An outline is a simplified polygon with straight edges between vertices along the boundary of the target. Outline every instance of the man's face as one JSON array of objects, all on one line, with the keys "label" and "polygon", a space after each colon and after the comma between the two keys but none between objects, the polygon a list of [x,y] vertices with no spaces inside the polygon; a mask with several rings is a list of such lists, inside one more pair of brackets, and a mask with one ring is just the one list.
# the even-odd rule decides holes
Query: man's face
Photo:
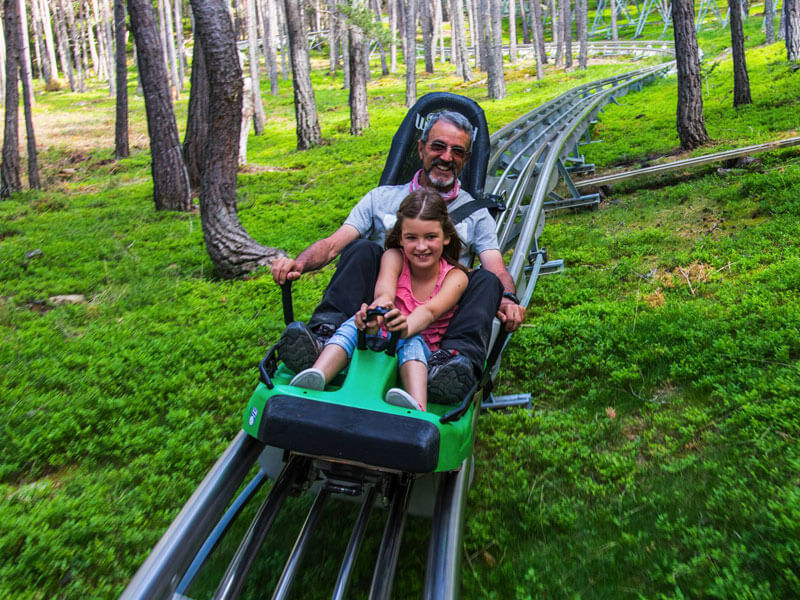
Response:
[{"label": "man's face", "polygon": [[419,155],[423,163],[423,173],[425,177],[421,178],[422,184],[444,192],[451,189],[469,157],[468,147],[471,139],[467,133],[451,123],[440,120],[434,124],[429,132],[428,140],[425,145],[422,141],[418,142]]}]

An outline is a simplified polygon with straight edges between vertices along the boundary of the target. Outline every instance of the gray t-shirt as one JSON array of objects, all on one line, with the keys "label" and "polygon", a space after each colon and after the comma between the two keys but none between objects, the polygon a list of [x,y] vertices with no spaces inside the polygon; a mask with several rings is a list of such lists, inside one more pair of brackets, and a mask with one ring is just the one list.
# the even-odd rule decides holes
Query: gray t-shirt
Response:
[{"label": "gray t-shirt", "polygon": [[[399,185],[377,187],[368,192],[351,211],[344,223],[357,228],[361,237],[377,243],[383,246],[387,231],[393,227],[397,219],[396,214],[401,202],[410,192],[409,183]],[[494,221],[487,209],[482,208],[475,211],[456,225],[456,230],[464,245],[460,258],[462,264],[469,265],[471,253],[479,254],[486,250],[499,250]],[[447,205],[450,212],[473,200],[472,195],[461,189],[456,198]]]}]

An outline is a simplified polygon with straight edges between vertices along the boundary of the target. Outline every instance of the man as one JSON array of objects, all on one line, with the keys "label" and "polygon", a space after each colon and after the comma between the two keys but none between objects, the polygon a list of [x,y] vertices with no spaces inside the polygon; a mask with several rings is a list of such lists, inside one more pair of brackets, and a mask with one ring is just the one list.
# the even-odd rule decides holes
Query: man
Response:
[{"label": "man", "polygon": [[[386,232],[395,224],[398,205],[412,191],[421,186],[433,188],[447,201],[450,213],[474,199],[460,187],[458,177],[469,158],[473,128],[469,121],[458,112],[444,111],[430,116],[417,146],[423,166],[409,183],[393,186],[381,186],[368,192],[354,208],[341,227],[328,237],[315,242],[295,258],[278,258],[272,264],[273,279],[279,284],[295,280],[303,273],[319,269],[341,254],[336,271],[308,325],[297,322],[288,326],[280,341],[279,356],[296,373],[312,365],[324,343],[341,323],[357,311],[363,302],[371,303]],[[494,220],[484,207],[471,213],[455,225],[465,247],[461,262],[467,262],[471,253],[477,254],[483,268],[470,273],[469,283],[437,351],[429,359],[428,392],[434,402],[451,403],[460,401],[472,386],[483,367],[491,333],[492,317],[497,316],[508,331],[515,331],[524,319],[525,310],[514,295],[515,285],[505,266],[496,237]]]}]

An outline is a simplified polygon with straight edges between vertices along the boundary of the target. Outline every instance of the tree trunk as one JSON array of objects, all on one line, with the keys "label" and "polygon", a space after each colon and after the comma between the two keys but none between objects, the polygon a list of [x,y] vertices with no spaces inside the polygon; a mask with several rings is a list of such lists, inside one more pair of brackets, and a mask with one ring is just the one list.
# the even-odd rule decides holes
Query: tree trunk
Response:
[{"label": "tree trunk", "polygon": [[517,45],[516,22],[516,0],[510,0],[508,4],[509,10],[509,60],[512,64],[517,62]]},{"label": "tree trunk", "polygon": [[350,118],[350,134],[360,136],[369,126],[369,118],[367,102],[366,76],[365,72],[367,67],[364,63],[364,53],[359,50],[364,42],[364,35],[360,28],[353,24],[348,26],[350,50],[349,56],[350,64],[350,83],[349,96]]},{"label": "tree trunk", "polygon": [[734,78],[734,107],[752,103],[745,54],[742,16],[741,11],[737,5],[741,2],[734,0],[728,0],[730,15],[730,22]]},{"label": "tree trunk", "polygon": [[263,246],[252,240],[239,221],[236,203],[236,187],[238,146],[242,97],[242,74],[239,64],[232,25],[222,0],[191,0],[195,21],[195,27],[205,60],[208,88],[208,139],[213,142],[207,144],[199,198],[202,228],[207,251],[219,275],[226,278],[241,276],[285,254],[279,250]]},{"label": "tree trunk", "polygon": [[154,9],[150,0],[128,0],[131,28],[137,48],[138,68],[143,89],[150,142],[155,206],[157,210],[169,210],[190,211],[192,207],[188,177],[183,160],[174,113],[167,85],[168,80],[161,48]]},{"label": "tree trunk", "polygon": [[254,112],[253,119],[255,135],[263,135],[266,118],[265,112],[261,97],[260,88],[260,78],[257,23],[256,0],[247,0],[247,11],[246,15],[247,21],[248,51],[249,72],[252,84],[251,92]]},{"label": "tree trunk", "polygon": [[476,19],[479,27],[478,38],[480,41],[480,67],[482,71],[490,72],[492,68],[491,62],[492,44],[493,13],[492,0],[478,0],[476,3],[477,10]]},{"label": "tree trunk", "polygon": [[102,28],[106,43],[106,58],[109,80],[109,94],[113,96],[116,92],[116,62],[113,48],[114,47],[112,27],[113,17],[109,4],[109,0],[102,0]]},{"label": "tree trunk", "polygon": [[[160,5],[163,1],[163,26],[164,36],[167,52],[167,59],[169,66],[170,75],[174,88],[174,92],[173,97],[177,99],[180,93],[183,89],[183,83],[180,79],[179,74],[177,53],[175,46],[175,39],[172,15],[173,11],[172,7],[170,3],[172,0],[160,0]],[[182,0],[173,0],[179,3]]]},{"label": "tree trunk", "polygon": [[[38,164],[38,157],[36,148],[34,127],[32,113],[33,95],[30,65],[23,59],[20,63],[20,74],[22,82],[23,102],[26,128],[28,161],[28,173],[29,189],[41,189]],[[22,51],[19,56],[24,56],[25,40],[23,29],[26,19],[24,19],[24,0],[13,0],[17,2],[21,17],[17,33]]]},{"label": "tree trunk", "polygon": [[276,0],[261,0],[261,9],[263,34],[262,45],[264,49],[266,66],[269,75],[270,85],[270,92],[273,96],[278,95],[279,91],[278,82],[278,67],[276,50],[277,28],[277,19]]},{"label": "tree trunk", "polygon": [[419,0],[419,16],[422,32],[423,43],[424,67],[426,73],[434,73],[433,61],[433,57],[432,36],[433,38],[430,0]]},{"label": "tree trunk", "polygon": [[391,34],[390,51],[390,73],[395,74],[397,71],[397,48],[398,12],[397,8],[398,4],[396,0],[388,0],[389,14],[389,26]]},{"label": "tree trunk", "polygon": [[552,39],[555,46],[555,53],[554,62],[555,66],[559,67],[563,65],[563,38],[561,25],[562,17],[560,8],[562,0],[558,0],[558,5],[556,0],[550,0],[549,7],[551,19]]},{"label": "tree trunk", "polygon": [[443,64],[446,63],[446,59],[443,24],[443,11],[442,2],[447,0],[435,0],[434,4],[433,17],[434,40],[433,43],[436,49],[438,44],[439,58],[439,62]]},{"label": "tree trunk", "polygon": [[785,44],[787,51],[787,60],[792,61],[800,60],[800,0],[784,0],[783,12],[785,13]]},{"label": "tree trunk", "polygon": [[293,75],[294,101],[296,118],[297,138],[297,150],[304,150],[319,144],[322,139],[313,90],[310,77],[310,66],[306,34],[304,25],[305,20],[302,0],[284,0],[286,20],[288,29],[292,71]]},{"label": "tree trunk", "polygon": [[528,22],[528,16],[525,9],[525,4],[524,0],[519,0],[520,18],[522,30],[523,44],[531,44],[531,39],[530,32]]},{"label": "tree trunk", "polygon": [[[389,74],[389,68],[387,63],[385,47],[379,40],[378,44],[381,66],[381,71],[383,77]],[[375,21],[380,24],[382,20],[379,0],[374,0],[373,4],[373,8],[375,15]],[[367,71],[369,70],[367,66]]]},{"label": "tree trunk", "polygon": [[52,78],[58,78],[58,66],[56,61],[55,46],[50,9],[49,4],[46,0],[33,0],[33,4],[37,5],[39,9],[39,13],[41,21],[46,52],[51,69]]},{"label": "tree trunk", "polygon": [[617,10],[617,0],[610,0],[611,20],[611,38],[613,42],[618,40]]},{"label": "tree trunk", "polygon": [[57,35],[58,49],[61,62],[62,70],[67,76],[71,92],[78,92],[78,85],[76,80],[71,57],[70,58],[69,43],[70,39],[67,31],[65,14],[63,0],[57,0],[53,6]]},{"label": "tree trunk", "polygon": [[774,7],[773,0],[765,0],[764,6],[765,26],[765,40],[767,44],[771,44],[775,42],[774,15]]},{"label": "tree trunk", "polygon": [[577,20],[576,24],[579,41],[579,69],[584,70],[587,68],[588,60],[588,0],[576,0]]},{"label": "tree trunk", "polygon": [[202,49],[202,43],[196,34],[193,53],[187,123],[183,147],[184,157],[191,188],[196,193],[200,191],[205,154],[205,145],[208,138],[209,99],[208,82],[206,71],[204,53]]},{"label": "tree trunk", "polygon": [[417,98],[416,81],[416,23],[417,13],[416,8],[417,0],[406,0],[405,26],[406,24],[406,43],[405,63],[406,69],[406,107],[409,108],[415,103]]},{"label": "tree trunk", "polygon": [[33,29],[37,48],[42,48],[39,52],[41,69],[41,74],[46,84],[50,84],[53,78],[53,66],[50,60],[50,56],[47,49],[44,31],[44,26],[39,6],[38,0],[32,0],[31,5]]},{"label": "tree trunk", "polygon": [[573,63],[572,50],[572,21],[570,0],[561,0],[562,12],[562,30],[564,42],[565,64],[565,68],[571,68]]},{"label": "tree trunk", "polygon": [[[537,81],[543,79],[543,62],[541,58],[542,54],[540,54],[540,38],[543,34],[543,30],[541,20],[539,20],[537,25],[535,14],[531,24],[531,28],[532,41],[534,52],[535,72]],[[538,0],[533,0],[533,1],[538,3]]]},{"label": "tree trunk", "polygon": [[125,11],[124,0],[114,0],[114,27],[116,47],[115,51],[116,61],[116,112],[115,135],[115,155],[117,159],[130,156],[128,132],[128,110],[127,77],[126,36]]},{"label": "tree trunk", "polygon": [[469,42],[474,54],[475,68],[479,70],[483,70],[483,66],[481,63],[481,37],[479,33],[480,27],[475,18],[476,8],[478,0],[465,0],[467,13],[467,17],[469,24],[470,37]]},{"label": "tree trunk", "polygon": [[82,93],[86,92],[86,88],[83,65],[80,53],[80,38],[75,23],[73,8],[72,4],[66,0],[59,0],[63,13],[65,16],[67,27],[69,34],[74,42],[72,46],[72,57],[77,76],[77,91]]},{"label": "tree trunk", "polygon": [[694,21],[694,8],[692,0],[672,0],[672,14],[678,81],[677,126],[682,150],[692,150],[708,142],[709,137],[704,124],[702,94],[702,81]]},{"label": "tree trunk", "polygon": [[490,0],[491,34],[492,36],[490,49],[488,57],[488,80],[487,85],[489,98],[494,99],[503,99],[506,95],[506,90],[503,67],[503,52],[501,23],[502,11],[502,5],[501,0]]},{"label": "tree trunk", "polygon": [[531,0],[532,26],[532,33],[535,31],[537,52],[542,64],[547,64],[548,60],[544,40],[544,28],[542,14],[541,4],[539,0]]},{"label": "tree trunk", "polygon": [[472,77],[466,41],[463,7],[462,0],[450,0],[450,9],[451,31],[452,42],[451,47],[451,60],[455,60],[456,72],[464,81],[471,81]]},{"label": "tree trunk", "polygon": [[[175,0],[174,7],[174,21],[176,38],[177,52],[178,77],[181,84],[181,89],[183,89],[186,68],[187,68],[185,44],[183,26],[183,10],[182,8],[184,0]],[[108,0],[102,0],[105,2]]]},{"label": "tree trunk", "polygon": [[4,134],[2,153],[2,163],[0,167],[0,198],[6,198],[22,190],[20,175],[19,132],[18,114],[19,102],[18,77],[20,58],[20,31],[19,8],[18,0],[4,0],[4,7],[3,24],[5,41],[6,57],[5,67],[6,73],[5,111]]}]

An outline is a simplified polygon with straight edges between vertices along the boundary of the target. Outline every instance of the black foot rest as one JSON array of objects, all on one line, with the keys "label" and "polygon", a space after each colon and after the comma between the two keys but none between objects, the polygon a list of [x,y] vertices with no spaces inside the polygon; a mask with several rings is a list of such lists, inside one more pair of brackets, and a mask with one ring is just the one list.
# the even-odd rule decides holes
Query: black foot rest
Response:
[{"label": "black foot rest", "polygon": [[432,472],[437,467],[440,441],[440,435],[436,425],[425,420],[311,400],[305,398],[285,395],[275,395],[266,403],[258,435],[259,439],[269,445],[308,454],[357,461],[376,466],[412,472]]}]

